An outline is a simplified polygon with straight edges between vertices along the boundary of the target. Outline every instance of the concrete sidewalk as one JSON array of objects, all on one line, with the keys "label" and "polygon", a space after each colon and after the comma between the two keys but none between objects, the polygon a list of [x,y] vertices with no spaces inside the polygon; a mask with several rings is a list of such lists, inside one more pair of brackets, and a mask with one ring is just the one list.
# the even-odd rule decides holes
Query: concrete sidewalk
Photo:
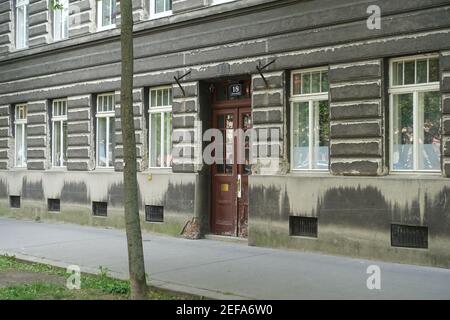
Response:
[{"label": "concrete sidewalk", "polygon": [[[299,252],[250,247],[244,245],[210,240],[194,241],[153,235],[145,233],[143,237],[147,271],[150,275],[153,285],[170,289],[222,299],[427,299],[450,299],[450,270],[370,261]],[[123,231],[102,229],[65,224],[40,223],[0,218],[0,253],[14,254],[18,257],[29,260],[49,263],[63,267],[73,264],[79,265],[86,272],[98,271],[99,266],[108,267],[117,277],[127,277],[127,260],[125,235]],[[369,291],[366,286],[367,267],[374,264],[380,266],[382,273],[382,290]]]}]

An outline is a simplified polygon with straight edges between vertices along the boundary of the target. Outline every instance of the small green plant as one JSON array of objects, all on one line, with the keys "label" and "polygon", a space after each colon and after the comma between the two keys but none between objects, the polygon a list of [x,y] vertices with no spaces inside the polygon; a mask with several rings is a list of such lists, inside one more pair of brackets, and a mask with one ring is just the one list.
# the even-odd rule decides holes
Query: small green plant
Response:
[{"label": "small green plant", "polygon": [[51,9],[54,10],[63,10],[64,8],[63,4],[60,3],[59,0],[51,0],[50,5]]},{"label": "small green plant", "polygon": [[107,294],[113,294],[128,295],[130,291],[130,286],[128,281],[126,281],[115,279],[109,276],[109,269],[105,267],[99,266],[100,274],[96,277],[91,276],[85,277],[82,281],[82,287],[87,288],[97,289]]}]

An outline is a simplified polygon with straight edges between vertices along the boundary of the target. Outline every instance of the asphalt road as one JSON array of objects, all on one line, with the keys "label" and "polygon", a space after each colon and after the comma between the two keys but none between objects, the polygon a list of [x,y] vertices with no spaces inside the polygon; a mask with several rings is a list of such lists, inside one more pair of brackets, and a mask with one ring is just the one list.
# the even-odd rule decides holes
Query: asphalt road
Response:
[{"label": "asphalt road", "polygon": [[[144,244],[146,268],[153,284],[173,290],[193,293],[221,299],[419,299],[450,299],[450,270],[363,260],[292,251],[251,247],[242,244],[208,240],[200,240],[196,241],[160,236],[144,233]],[[98,271],[99,266],[108,267],[116,277],[126,277],[127,268],[126,238],[123,231],[64,224],[41,223],[0,218],[0,253],[14,254],[19,258],[48,263],[59,266],[78,265],[82,271],[91,272]],[[381,290],[368,290],[367,285],[367,268],[372,265],[380,266],[381,274]]]}]

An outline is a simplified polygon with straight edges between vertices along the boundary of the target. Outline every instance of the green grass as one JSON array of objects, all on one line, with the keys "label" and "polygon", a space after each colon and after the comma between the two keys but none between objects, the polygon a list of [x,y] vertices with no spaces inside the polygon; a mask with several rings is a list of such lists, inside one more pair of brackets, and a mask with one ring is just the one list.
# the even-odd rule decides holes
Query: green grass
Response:
[{"label": "green grass", "polygon": [[[115,279],[110,276],[108,268],[100,267],[99,275],[81,274],[81,290],[70,290],[63,284],[49,283],[37,280],[36,282],[30,283],[13,285],[5,288],[0,288],[0,300],[61,300],[65,299],[78,300],[121,300],[129,298],[130,290],[130,286],[129,281]],[[46,274],[60,277],[64,284],[69,275],[64,269],[42,264],[24,262],[10,256],[0,256],[0,278],[2,272],[6,272],[23,271],[37,273],[36,278],[39,279],[39,274]],[[149,291],[148,298],[152,300],[176,300],[193,299],[189,296],[174,294],[152,288]]]}]

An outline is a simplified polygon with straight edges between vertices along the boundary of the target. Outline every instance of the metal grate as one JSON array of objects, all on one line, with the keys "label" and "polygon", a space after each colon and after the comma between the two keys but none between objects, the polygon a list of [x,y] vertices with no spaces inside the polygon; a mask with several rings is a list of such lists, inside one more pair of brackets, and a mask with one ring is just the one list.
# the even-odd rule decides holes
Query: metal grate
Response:
[{"label": "metal grate", "polygon": [[93,215],[96,216],[106,217],[107,215],[107,203],[105,202],[93,202],[92,207]]},{"label": "metal grate", "polygon": [[290,234],[292,236],[298,236],[309,237],[318,238],[318,219],[313,217],[290,216],[289,220]]},{"label": "metal grate", "polygon": [[147,222],[164,222],[164,207],[162,206],[145,205],[145,217]]},{"label": "metal grate", "polygon": [[60,212],[60,199],[48,199],[48,211],[53,212]]},{"label": "metal grate", "polygon": [[415,248],[419,248],[428,249],[428,227],[412,226],[393,224],[391,226],[391,246],[396,247]]},{"label": "metal grate", "polygon": [[19,196],[10,196],[10,207],[13,208],[20,208],[21,206],[21,197]]}]

